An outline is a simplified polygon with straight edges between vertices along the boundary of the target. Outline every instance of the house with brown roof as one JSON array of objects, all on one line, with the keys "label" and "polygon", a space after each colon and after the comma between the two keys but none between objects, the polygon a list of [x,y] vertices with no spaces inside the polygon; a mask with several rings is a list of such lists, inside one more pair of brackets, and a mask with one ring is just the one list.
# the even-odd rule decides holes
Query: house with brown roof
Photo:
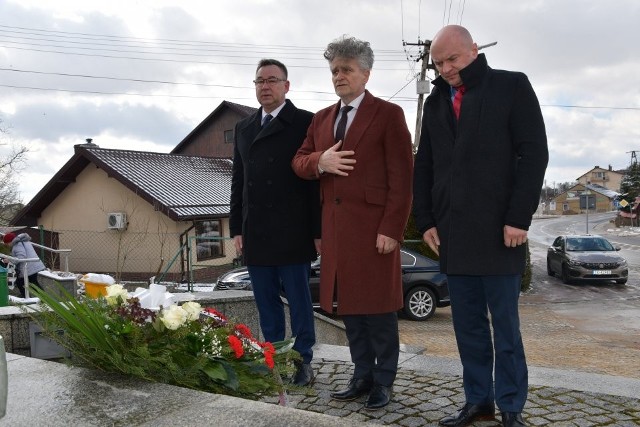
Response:
[{"label": "house with brown roof", "polygon": [[[37,242],[50,247],[70,249],[69,270],[78,273],[107,273],[124,280],[146,280],[153,276],[174,280],[205,280],[217,277],[221,267],[229,265],[236,256],[229,234],[228,222],[233,148],[233,129],[237,121],[253,113],[256,109],[224,101],[169,153],[157,153],[102,148],[88,140],[85,144],[76,145],[74,155],[11,221],[12,226],[38,227],[52,233],[51,241]],[[187,277],[190,265],[197,271],[197,277]]]},{"label": "house with brown roof", "polygon": [[624,172],[614,171],[611,165],[606,169],[596,166],[594,168],[577,178],[577,182],[583,185],[592,184],[596,184],[607,189],[612,190],[617,192],[620,191],[622,180],[624,176]]},{"label": "house with brown roof", "polygon": [[546,212],[553,214],[566,215],[583,213],[587,212],[587,207],[590,212],[608,212],[617,209],[616,201],[620,193],[609,189],[597,184],[577,184],[558,195],[551,200],[549,208]]}]

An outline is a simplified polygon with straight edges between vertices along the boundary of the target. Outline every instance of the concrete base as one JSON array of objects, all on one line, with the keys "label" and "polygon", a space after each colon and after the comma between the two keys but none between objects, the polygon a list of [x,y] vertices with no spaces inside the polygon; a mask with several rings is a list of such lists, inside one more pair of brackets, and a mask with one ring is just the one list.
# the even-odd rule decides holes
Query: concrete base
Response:
[{"label": "concrete base", "polygon": [[237,398],[144,381],[137,378],[119,376],[11,354],[7,354],[9,379],[9,392],[6,415],[0,421],[0,426],[24,427],[39,426],[57,427],[78,426],[105,426],[109,425],[162,427],[208,425],[248,427],[257,426],[327,426],[360,426],[365,424],[336,417]]},{"label": "concrete base", "polygon": [[77,291],[78,287],[76,275],[74,274],[67,273],[66,277],[61,275],[66,273],[54,272],[45,271],[38,272],[38,282],[42,288],[50,294],[59,296],[60,298],[62,293],[59,288],[61,286],[69,293],[74,296],[77,296]]},{"label": "concrete base", "polygon": [[[205,307],[212,307],[234,321],[244,323],[252,332],[257,339],[264,340],[260,328],[257,310],[252,292],[246,291],[216,291],[212,292],[184,293],[175,293],[175,299],[178,304],[187,301],[196,301]],[[32,341],[30,336],[29,327],[32,320],[26,310],[30,310],[32,306],[9,306],[0,308],[0,333],[4,338],[7,352],[34,357],[38,355],[32,353]],[[317,343],[343,346],[347,344],[346,336],[342,322],[336,321],[315,312],[316,339]],[[289,323],[288,304],[285,305],[288,335],[291,335]]]}]

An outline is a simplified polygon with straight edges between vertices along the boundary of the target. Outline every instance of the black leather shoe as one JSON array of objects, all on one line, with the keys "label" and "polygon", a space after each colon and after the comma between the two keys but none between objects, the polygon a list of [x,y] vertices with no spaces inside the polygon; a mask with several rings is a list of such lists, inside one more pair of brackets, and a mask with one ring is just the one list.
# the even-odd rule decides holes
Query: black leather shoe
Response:
[{"label": "black leather shoe", "polygon": [[297,386],[307,386],[311,384],[315,378],[314,375],[313,370],[310,364],[306,363],[297,364],[297,369],[295,375],[293,376],[292,383]]},{"label": "black leather shoe", "polygon": [[481,405],[466,403],[463,407],[457,414],[448,416],[439,421],[439,425],[446,427],[457,427],[466,426],[478,420],[495,420],[495,406],[492,404],[487,404]]},{"label": "black leather shoe", "polygon": [[509,412],[502,412],[502,427],[515,427],[526,426],[522,417],[521,413]]},{"label": "black leather shoe", "polygon": [[364,408],[367,410],[375,410],[381,408],[385,406],[390,402],[392,395],[392,387],[388,387],[376,384],[372,389],[365,403]]},{"label": "black leather shoe", "polygon": [[353,400],[370,392],[373,386],[373,382],[371,380],[361,379],[352,378],[349,382],[346,389],[336,392],[331,393],[330,395],[333,399],[343,401],[349,401]]}]

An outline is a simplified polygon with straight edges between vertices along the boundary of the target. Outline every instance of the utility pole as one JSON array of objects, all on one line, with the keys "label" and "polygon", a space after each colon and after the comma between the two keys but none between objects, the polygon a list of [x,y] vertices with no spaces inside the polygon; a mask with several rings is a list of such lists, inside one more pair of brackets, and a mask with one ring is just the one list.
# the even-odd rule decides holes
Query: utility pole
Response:
[{"label": "utility pole", "polygon": [[432,63],[430,63],[430,52],[431,40],[422,41],[418,40],[418,43],[411,43],[403,42],[403,45],[414,46],[423,46],[423,50],[415,62],[422,61],[421,70],[417,84],[418,101],[415,135],[413,146],[414,153],[416,152],[419,144],[422,124],[422,112],[424,101],[424,93],[428,94],[430,91],[430,82],[426,80],[426,74],[428,69],[431,69],[435,71],[437,76],[437,71]]}]

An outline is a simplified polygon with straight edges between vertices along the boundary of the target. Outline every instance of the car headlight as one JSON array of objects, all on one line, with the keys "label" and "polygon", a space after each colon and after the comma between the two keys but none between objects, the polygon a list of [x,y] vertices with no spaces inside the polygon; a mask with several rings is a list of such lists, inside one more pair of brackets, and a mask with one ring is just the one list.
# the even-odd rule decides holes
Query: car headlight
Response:
[{"label": "car headlight", "polygon": [[248,274],[245,269],[245,271],[234,272],[230,272],[218,278],[216,283],[215,290],[252,290],[252,284],[250,278]]},{"label": "car headlight", "polygon": [[627,267],[628,264],[627,263],[626,259],[621,259],[619,262],[620,267]]},{"label": "car headlight", "polygon": [[574,266],[580,266],[581,264],[581,262],[577,260],[573,259],[569,259],[568,262],[569,265]]},{"label": "car headlight", "polygon": [[251,280],[238,280],[236,281],[231,281],[219,282],[218,287],[219,289],[238,290],[252,290],[251,284]]}]

